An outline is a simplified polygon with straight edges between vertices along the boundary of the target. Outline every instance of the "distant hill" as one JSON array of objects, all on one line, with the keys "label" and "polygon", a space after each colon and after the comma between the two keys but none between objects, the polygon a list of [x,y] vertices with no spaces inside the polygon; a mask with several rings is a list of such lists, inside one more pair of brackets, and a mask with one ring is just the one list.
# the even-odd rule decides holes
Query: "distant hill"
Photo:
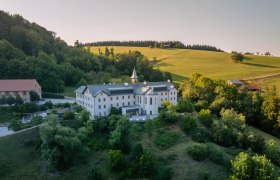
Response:
[{"label": "distant hill", "polygon": [[[193,73],[196,72],[206,75],[213,78],[218,78],[226,80],[231,79],[237,79],[250,78],[260,76],[280,73],[280,57],[263,56],[249,55],[245,55],[246,58],[243,63],[234,63],[231,59],[231,53],[219,52],[214,52],[197,50],[181,49],[162,49],[158,48],[136,47],[127,47],[113,46],[115,52],[124,52],[137,50],[141,52],[151,60],[156,59],[156,64],[159,69],[164,71],[168,71],[173,73],[175,80],[180,82],[185,79]],[[105,46],[94,46],[90,48],[91,52],[99,54],[99,49],[104,53]],[[108,48],[112,48],[109,45]]]}]

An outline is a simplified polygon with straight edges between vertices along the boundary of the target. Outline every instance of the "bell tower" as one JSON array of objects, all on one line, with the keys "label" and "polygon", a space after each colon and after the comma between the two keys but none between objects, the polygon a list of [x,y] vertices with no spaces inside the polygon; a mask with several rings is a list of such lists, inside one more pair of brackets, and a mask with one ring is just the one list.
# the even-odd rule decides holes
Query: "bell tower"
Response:
[{"label": "bell tower", "polygon": [[130,78],[131,80],[132,85],[133,84],[137,84],[138,78],[137,74],[136,73],[135,66],[132,74]]}]

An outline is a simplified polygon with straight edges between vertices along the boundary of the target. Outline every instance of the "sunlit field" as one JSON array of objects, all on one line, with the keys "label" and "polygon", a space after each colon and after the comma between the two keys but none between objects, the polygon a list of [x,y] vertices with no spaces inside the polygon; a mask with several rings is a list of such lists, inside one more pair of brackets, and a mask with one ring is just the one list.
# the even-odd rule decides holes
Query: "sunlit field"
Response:
[{"label": "sunlit field", "polygon": [[[148,58],[152,60],[155,58],[158,62],[158,66],[161,70],[170,72],[174,74],[174,79],[177,81],[181,81],[195,72],[214,78],[225,79],[223,80],[234,79],[252,78],[254,77],[280,73],[280,57],[270,57],[262,56],[246,55],[246,58],[243,63],[235,63],[230,59],[231,54],[229,53],[216,52],[196,50],[180,49],[165,49],[142,47],[128,47],[114,46],[115,53],[127,52],[130,50],[132,51],[137,50],[141,52]],[[105,51],[105,46],[95,47],[90,48],[91,52],[98,53],[99,47],[104,54]],[[108,46],[109,50],[112,46]]]}]

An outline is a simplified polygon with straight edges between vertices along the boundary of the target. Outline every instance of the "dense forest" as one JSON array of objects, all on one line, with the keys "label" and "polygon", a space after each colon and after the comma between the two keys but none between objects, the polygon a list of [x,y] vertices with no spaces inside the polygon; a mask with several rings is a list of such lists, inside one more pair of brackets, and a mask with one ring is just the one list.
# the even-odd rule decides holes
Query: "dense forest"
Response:
[{"label": "dense forest", "polygon": [[154,70],[152,64],[139,52],[131,52],[120,54],[114,54],[110,57],[93,55],[83,48],[69,46],[54,33],[42,27],[35,23],[31,23],[19,15],[12,15],[0,10],[0,75],[1,79],[23,79],[32,78],[37,79],[45,92],[62,92],[65,86],[74,86],[87,83],[109,83],[111,78],[125,77],[124,80],[128,80],[128,76],[132,72],[134,65],[141,76],[141,80],[158,81],[167,79],[162,72],[158,70]]},{"label": "dense forest", "polygon": [[75,45],[78,46],[124,46],[141,47],[160,48],[174,48],[185,49],[204,50],[209,51],[224,52],[224,51],[220,49],[213,46],[207,45],[186,45],[179,41],[158,41],[149,40],[145,41],[104,41],[88,43],[83,44],[76,41]]}]

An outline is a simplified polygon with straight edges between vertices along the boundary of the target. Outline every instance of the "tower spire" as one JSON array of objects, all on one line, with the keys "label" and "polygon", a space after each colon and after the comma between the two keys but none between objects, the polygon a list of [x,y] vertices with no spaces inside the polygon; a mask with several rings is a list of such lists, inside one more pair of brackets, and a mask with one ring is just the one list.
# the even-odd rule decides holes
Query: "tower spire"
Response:
[{"label": "tower spire", "polygon": [[130,78],[131,78],[131,83],[133,84],[137,84],[138,78],[138,77],[136,73],[135,66],[132,74]]}]

